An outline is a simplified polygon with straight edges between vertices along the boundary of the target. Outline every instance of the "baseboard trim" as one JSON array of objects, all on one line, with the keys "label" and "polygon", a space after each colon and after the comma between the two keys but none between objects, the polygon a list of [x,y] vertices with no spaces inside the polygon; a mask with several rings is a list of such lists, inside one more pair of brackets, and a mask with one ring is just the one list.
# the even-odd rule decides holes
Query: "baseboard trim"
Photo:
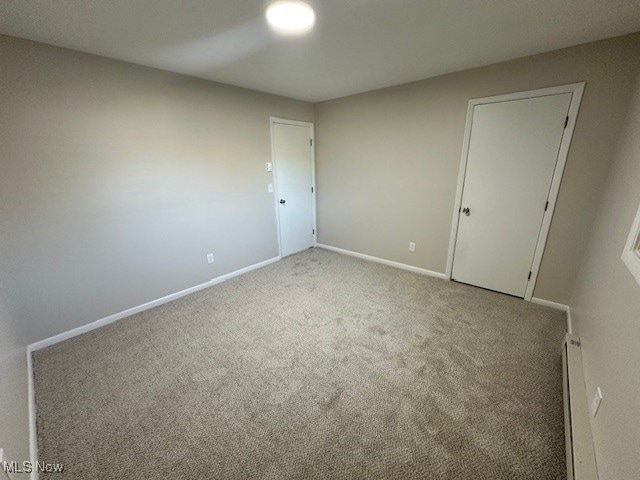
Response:
[{"label": "baseboard trim", "polygon": [[532,297],[531,302],[537,304],[548,307],[565,312],[567,319],[567,333],[571,334],[573,333],[572,328],[571,310],[569,305],[558,303],[543,299]]},{"label": "baseboard trim", "polygon": [[[28,410],[29,432],[29,453],[31,465],[35,466],[38,460],[37,439],[36,413],[33,368],[32,350],[27,346],[27,350],[28,396]],[[38,480],[39,476],[36,468],[30,474],[30,480]]]},{"label": "baseboard trim", "polygon": [[27,347],[31,351],[36,351],[109,324],[121,319],[150,309],[172,301],[220,283],[235,277],[266,266],[278,261],[282,258],[278,256],[267,260],[223,275],[201,284],[160,298],[109,316],[103,318],[90,323],[31,344]]},{"label": "baseboard trim", "polygon": [[323,249],[350,256],[378,263],[409,271],[420,274],[442,279],[447,279],[446,274],[425,269],[393,261],[356,252],[328,245],[319,243],[316,246]]},{"label": "baseboard trim", "polygon": [[[130,316],[142,312],[223,282],[230,279],[277,262],[282,258],[278,256],[259,263],[251,265],[215,278],[207,282],[160,298],[103,318],[90,323],[31,344],[27,346],[28,393],[29,411],[29,438],[30,460],[34,466],[37,461],[37,436],[36,413],[32,352],[48,347]],[[31,474],[31,480],[38,480],[38,474],[34,470]]]}]

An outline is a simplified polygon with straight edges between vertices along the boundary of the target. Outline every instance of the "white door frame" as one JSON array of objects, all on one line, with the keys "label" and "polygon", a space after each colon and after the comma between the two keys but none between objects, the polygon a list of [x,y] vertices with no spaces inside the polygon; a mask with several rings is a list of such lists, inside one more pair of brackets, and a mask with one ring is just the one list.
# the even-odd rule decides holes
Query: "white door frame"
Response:
[{"label": "white door frame", "polygon": [[312,187],[313,189],[312,195],[313,225],[314,232],[313,237],[313,247],[317,246],[317,224],[316,195],[317,191],[316,184],[315,157],[315,142],[314,123],[301,121],[292,120],[270,116],[270,128],[272,156],[274,195],[274,206],[276,217],[277,236],[279,257],[282,257],[282,246],[280,222],[279,196],[277,182],[277,167],[274,136],[274,124],[280,124],[310,127],[311,143]]},{"label": "white door frame", "polygon": [[527,285],[524,299],[530,301],[533,295],[542,258],[546,244],[565,166],[581,100],[584,90],[585,82],[495,96],[469,100],[465,129],[462,154],[458,179],[448,254],[446,275],[448,279],[452,279],[455,247],[457,235],[470,142],[474,108],[479,105],[568,93],[572,94],[568,113],[569,119],[562,137],[548,198],[549,206],[544,216],[535,250],[531,271],[531,278]]}]

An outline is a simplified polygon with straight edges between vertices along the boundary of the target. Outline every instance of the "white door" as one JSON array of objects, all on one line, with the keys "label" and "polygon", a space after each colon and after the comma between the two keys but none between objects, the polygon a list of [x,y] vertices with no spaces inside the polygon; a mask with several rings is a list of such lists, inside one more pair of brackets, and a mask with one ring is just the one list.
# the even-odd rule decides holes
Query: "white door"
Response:
[{"label": "white door", "polygon": [[308,124],[289,124],[276,121],[272,124],[273,146],[276,181],[277,205],[279,216],[281,251],[282,256],[287,256],[314,246],[315,229],[314,220],[314,202],[312,140],[312,126]]},{"label": "white door", "polygon": [[521,297],[525,296],[536,248],[540,233],[572,97],[571,92],[553,95],[477,105],[473,109],[468,155],[453,263],[452,278],[458,281]]}]

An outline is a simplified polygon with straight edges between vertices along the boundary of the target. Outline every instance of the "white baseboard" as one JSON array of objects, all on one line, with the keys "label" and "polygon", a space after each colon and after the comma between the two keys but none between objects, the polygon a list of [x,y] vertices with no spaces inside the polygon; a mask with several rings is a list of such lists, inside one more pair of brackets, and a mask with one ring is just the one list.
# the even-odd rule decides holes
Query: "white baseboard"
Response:
[{"label": "white baseboard", "polygon": [[278,256],[215,278],[202,284],[174,293],[146,303],[106,317],[76,328],[31,344],[27,348],[32,352],[50,346],[82,334],[109,324],[119,320],[169,302],[223,282],[232,278],[249,272],[279,261],[282,257]]},{"label": "white baseboard", "polygon": [[565,312],[567,317],[567,333],[572,334],[572,326],[571,311],[569,305],[559,303],[534,297],[531,300],[532,303],[537,304],[548,307]]},{"label": "white baseboard", "polygon": [[432,271],[418,267],[413,266],[397,262],[352,251],[328,245],[318,243],[316,246],[323,249],[350,256],[378,263],[409,271],[420,274],[434,277],[442,279],[447,279],[446,274]]},{"label": "white baseboard", "polygon": [[[33,368],[32,352],[28,346],[27,348],[28,398],[28,410],[29,432],[29,449],[30,461],[32,465],[36,465],[38,460],[37,443],[36,414]],[[39,476],[37,469],[31,472],[30,477],[31,480],[38,480]]]},{"label": "white baseboard", "polygon": [[[366,260],[371,261],[406,270],[421,274],[443,279],[448,279],[447,274],[432,271],[418,267],[413,266],[360,253],[324,244],[316,243],[316,247]],[[533,297],[530,302],[565,312],[567,317],[567,332],[572,334],[572,324],[570,307],[567,305],[539,298]]]},{"label": "white baseboard", "polygon": [[[37,441],[36,412],[32,352],[39,350],[93,330],[130,316],[169,302],[207,288],[248,272],[258,269],[279,261],[282,257],[278,256],[215,278],[207,282],[163,297],[109,316],[103,318],[90,323],[31,344],[27,346],[28,393],[29,399],[29,428],[30,460],[34,466],[37,461]],[[31,472],[31,480],[38,480],[37,472]]]}]

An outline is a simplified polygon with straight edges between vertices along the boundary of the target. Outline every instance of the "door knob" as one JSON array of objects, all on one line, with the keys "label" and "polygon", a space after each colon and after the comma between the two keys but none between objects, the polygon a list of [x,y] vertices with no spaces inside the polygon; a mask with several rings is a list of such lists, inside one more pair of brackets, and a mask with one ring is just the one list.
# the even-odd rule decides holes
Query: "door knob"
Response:
[{"label": "door knob", "polygon": [[279,203],[283,205],[287,202],[283,199],[281,199]]},{"label": "door knob", "polygon": [[462,212],[465,213],[466,216],[470,216],[470,208],[467,207],[463,209]]}]

